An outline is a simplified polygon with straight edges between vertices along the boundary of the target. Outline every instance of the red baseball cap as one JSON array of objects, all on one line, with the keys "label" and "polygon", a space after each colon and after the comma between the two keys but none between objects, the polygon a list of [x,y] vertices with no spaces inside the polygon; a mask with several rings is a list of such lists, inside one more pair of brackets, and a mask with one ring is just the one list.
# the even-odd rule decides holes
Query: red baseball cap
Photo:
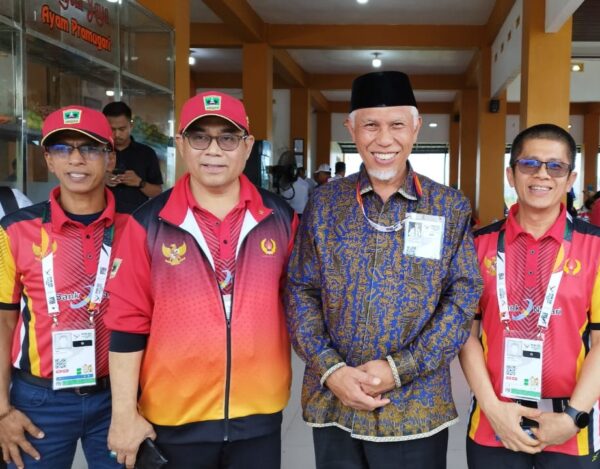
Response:
[{"label": "red baseball cap", "polygon": [[110,125],[107,119],[102,112],[89,108],[75,105],[71,105],[59,109],[48,115],[43,124],[41,145],[43,145],[48,137],[58,132],[65,131],[75,131],[85,135],[101,143],[110,145],[114,149],[114,142]]},{"label": "red baseball cap", "polygon": [[241,130],[250,133],[249,122],[243,103],[239,100],[225,93],[214,91],[209,91],[198,94],[186,101],[182,108],[179,131],[180,134],[184,133],[193,122],[203,117],[210,116],[216,116],[225,119],[233,124]]}]

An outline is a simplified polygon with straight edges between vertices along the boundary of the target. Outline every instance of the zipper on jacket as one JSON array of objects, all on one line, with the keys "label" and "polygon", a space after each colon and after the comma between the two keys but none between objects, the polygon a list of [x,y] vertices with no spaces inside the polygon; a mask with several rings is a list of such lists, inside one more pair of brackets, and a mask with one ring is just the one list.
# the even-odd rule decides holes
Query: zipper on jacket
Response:
[{"label": "zipper on jacket", "polygon": [[[221,299],[221,303],[223,308],[223,314],[226,321],[226,369],[224,399],[224,430],[223,441],[229,441],[229,403],[231,379],[231,318],[233,311],[233,292],[235,281],[232,282],[232,286],[231,303],[229,317],[227,317],[227,313],[219,284],[217,275],[215,270],[211,269],[213,273],[218,293]],[[208,261],[204,252],[198,244],[194,237],[189,232],[174,224],[159,217],[158,218],[160,221],[172,227],[189,235],[194,241],[202,256]]]},{"label": "zipper on jacket", "polygon": [[[223,306],[223,310],[226,322],[226,374],[224,404],[224,441],[229,441],[229,404],[230,396],[231,374],[231,318],[233,311],[233,289],[234,285],[232,282],[232,290],[229,317],[227,317],[227,313],[223,299],[221,294],[221,298]],[[215,279],[216,277],[216,271],[215,273]],[[220,294],[220,287],[219,290],[219,295]],[[218,287],[218,280],[217,285]]]}]

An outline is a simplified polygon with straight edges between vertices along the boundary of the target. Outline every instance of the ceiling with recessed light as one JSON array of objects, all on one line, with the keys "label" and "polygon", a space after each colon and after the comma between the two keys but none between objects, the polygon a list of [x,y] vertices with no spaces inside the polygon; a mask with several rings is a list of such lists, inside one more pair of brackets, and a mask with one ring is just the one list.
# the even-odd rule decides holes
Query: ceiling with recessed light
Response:
[{"label": "ceiling with recessed light", "polygon": [[[376,52],[382,61],[381,70],[393,69],[424,77],[465,75],[478,51],[467,39],[461,44],[452,45],[454,32],[467,31],[466,35],[480,27],[484,27],[488,22],[497,2],[512,5],[511,0],[370,0],[365,4],[360,4],[355,0],[247,0],[247,4],[260,22],[280,28],[276,31],[282,47],[277,47],[307,75],[320,77],[357,75],[374,70],[371,64]],[[192,76],[200,80],[201,85],[209,86],[204,80],[218,79],[222,75],[229,79],[242,72],[242,51],[240,45],[215,46],[219,41],[213,38],[210,44],[194,44],[191,53],[197,60],[192,69]],[[311,44],[307,47],[297,46],[302,29],[297,30],[298,25],[315,28],[320,25],[332,25],[333,34],[344,25],[381,25],[382,33],[375,27],[368,30],[370,34],[364,37],[361,31],[345,46],[342,39],[333,46]],[[581,34],[587,14],[574,19],[574,37],[578,34],[589,41],[578,41],[573,44],[573,56],[584,65],[584,72],[575,80],[580,86],[583,74],[596,72],[600,63],[600,44],[593,35],[594,28],[587,28],[588,35]],[[441,36],[441,45],[408,47],[384,44],[390,25],[408,28],[421,25],[428,34]],[[191,0],[192,39],[196,28],[212,25],[225,25],[227,34],[236,34],[236,24],[227,17],[223,20],[222,10],[216,12],[207,5],[218,5],[217,0]],[[457,92],[451,86],[429,87],[417,91],[420,101],[452,102]],[[328,101],[346,101],[350,95],[347,84],[340,80],[341,84],[319,89]],[[572,100],[581,101],[597,100],[600,87],[582,92],[579,85]],[[518,100],[519,96],[517,79],[509,88],[508,99]],[[277,86],[283,86],[280,81],[275,80]]]}]

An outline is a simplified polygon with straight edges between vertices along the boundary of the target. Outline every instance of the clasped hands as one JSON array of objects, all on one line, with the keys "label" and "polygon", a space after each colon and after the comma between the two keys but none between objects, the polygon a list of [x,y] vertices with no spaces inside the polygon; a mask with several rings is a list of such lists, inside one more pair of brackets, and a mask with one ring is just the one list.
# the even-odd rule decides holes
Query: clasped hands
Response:
[{"label": "clasped hands", "polygon": [[356,410],[365,410],[372,411],[377,408],[382,407],[390,403],[389,399],[381,397],[387,392],[395,388],[396,386],[390,365],[386,360],[372,360],[357,367],[345,366],[338,369],[327,378],[325,384],[343,404]]},{"label": "clasped hands", "polygon": [[[507,449],[533,454],[541,452],[546,446],[562,444],[576,434],[578,429],[571,418],[566,413],[544,412],[537,409],[528,408],[512,402],[505,402],[498,400],[492,405],[483,410],[498,438]],[[523,417],[536,421],[539,426],[530,428],[531,435],[522,428],[520,424]]]}]

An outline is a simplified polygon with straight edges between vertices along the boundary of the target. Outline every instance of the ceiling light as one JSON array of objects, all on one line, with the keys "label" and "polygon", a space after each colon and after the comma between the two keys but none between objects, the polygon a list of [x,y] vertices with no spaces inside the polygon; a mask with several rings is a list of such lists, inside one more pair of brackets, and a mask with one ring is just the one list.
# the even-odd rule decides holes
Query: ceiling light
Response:
[{"label": "ceiling light", "polygon": [[105,95],[106,93],[106,96],[110,97],[114,97],[115,93],[114,90],[106,90]]},{"label": "ceiling light", "polygon": [[194,64],[195,66],[196,61],[195,57],[194,57],[190,55],[188,61],[189,65],[193,66]]},{"label": "ceiling light", "polygon": [[361,4],[365,4],[368,3],[369,0],[357,0],[357,3]]},{"label": "ceiling light", "polygon": [[379,57],[380,54],[378,53],[373,53],[374,58],[373,58],[372,62],[372,66],[375,68],[377,68],[381,67],[382,63],[382,61]]},{"label": "ceiling light", "polygon": [[572,63],[571,66],[571,71],[574,72],[583,72],[584,70],[584,64],[582,63]]},{"label": "ceiling light", "polygon": [[428,126],[431,128],[437,128],[438,126],[439,125],[435,122],[430,122]]},{"label": "ceiling light", "polygon": [[106,0],[110,3],[115,3],[119,2],[119,0]]},{"label": "ceiling light", "polygon": [[568,129],[571,129],[572,127],[572,126],[570,123],[568,126]]}]

